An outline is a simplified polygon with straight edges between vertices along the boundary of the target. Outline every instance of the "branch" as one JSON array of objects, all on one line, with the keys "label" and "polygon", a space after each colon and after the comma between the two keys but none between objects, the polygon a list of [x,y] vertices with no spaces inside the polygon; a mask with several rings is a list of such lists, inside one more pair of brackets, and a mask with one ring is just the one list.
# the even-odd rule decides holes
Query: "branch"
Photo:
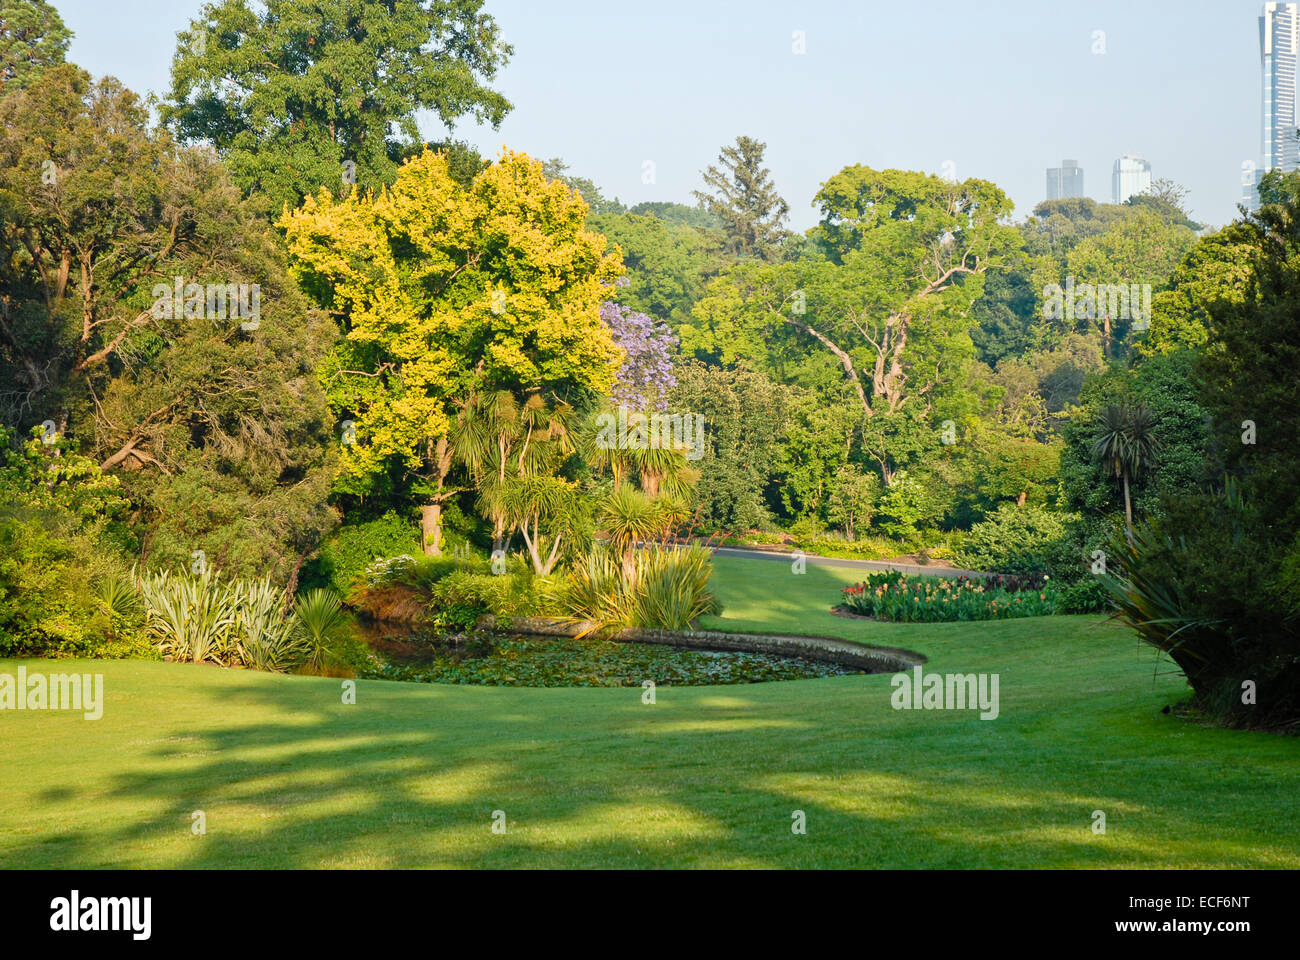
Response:
[{"label": "branch", "polygon": [[102,361],[112,354],[131,331],[147,322],[152,316],[151,311],[146,310],[125,326],[106,346],[85,358],[76,364],[72,371],[72,375],[79,375],[91,366]]}]

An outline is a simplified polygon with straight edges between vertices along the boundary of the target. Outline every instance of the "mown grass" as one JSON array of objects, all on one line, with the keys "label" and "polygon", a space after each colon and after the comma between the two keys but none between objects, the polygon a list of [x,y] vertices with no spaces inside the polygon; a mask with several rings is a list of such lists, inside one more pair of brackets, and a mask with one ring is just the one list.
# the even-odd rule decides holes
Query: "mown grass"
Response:
[{"label": "mown grass", "polygon": [[[802,577],[776,562],[719,557],[717,585],[726,610],[707,625],[720,629],[823,634],[920,651],[930,670],[1000,674],[1001,716],[982,722],[974,712],[894,711],[889,676],[853,676],[736,687],[659,688],[654,706],[643,704],[641,689],[521,689],[360,681],[356,705],[341,704],[340,681],[146,662],[80,663],[105,675],[107,709],[99,722],[59,713],[0,712],[5,787],[0,793],[0,865],[7,867],[1110,867],[1300,867],[1300,826],[1293,815],[1300,788],[1300,740],[1213,729],[1160,712],[1187,695],[1184,683],[1118,626],[1083,617],[911,626],[840,619],[827,612],[855,571],[810,566]],[[807,814],[807,835],[791,833],[794,810]],[[1095,809],[1107,813],[1106,835],[1091,831]],[[206,835],[191,834],[192,813],[206,814]],[[504,810],[508,831],[492,833],[493,812]],[[30,670],[73,666],[27,661]]]}]

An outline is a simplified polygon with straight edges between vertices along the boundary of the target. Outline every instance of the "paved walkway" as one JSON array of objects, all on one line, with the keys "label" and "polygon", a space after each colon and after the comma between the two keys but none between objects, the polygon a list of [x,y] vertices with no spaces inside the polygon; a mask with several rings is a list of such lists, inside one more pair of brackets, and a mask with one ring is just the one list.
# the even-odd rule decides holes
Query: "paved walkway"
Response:
[{"label": "paved walkway", "polygon": [[[963,576],[984,577],[985,573],[933,565],[928,566],[886,561],[872,561],[825,557],[809,553],[805,555],[807,564],[865,570],[871,572],[897,571],[913,575],[946,576]],[[794,562],[794,555],[789,552],[767,551],[733,547],[720,547],[715,551],[720,555],[775,561],[789,564]]]}]

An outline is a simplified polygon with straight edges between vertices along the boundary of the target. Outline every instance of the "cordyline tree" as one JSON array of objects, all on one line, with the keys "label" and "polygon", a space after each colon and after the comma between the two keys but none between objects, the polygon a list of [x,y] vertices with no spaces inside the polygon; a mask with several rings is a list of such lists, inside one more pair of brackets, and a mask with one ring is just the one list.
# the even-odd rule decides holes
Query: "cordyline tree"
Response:
[{"label": "cordyline tree", "polygon": [[207,4],[181,38],[172,69],[172,88],[161,117],[184,142],[210,142],[229,165],[235,180],[248,194],[265,197],[274,213],[325,186],[338,193],[348,192],[352,182],[364,189],[392,182],[403,154],[422,143],[416,121],[418,111],[432,111],[448,128],[463,115],[497,126],[511,107],[506,98],[486,86],[512,52],[480,0],[270,0],[256,5],[248,0],[223,0]]},{"label": "cordyline tree", "polygon": [[[599,316],[605,290],[622,268],[616,253],[607,253],[604,237],[585,231],[586,203],[564,183],[548,181],[539,162],[507,150],[466,188],[454,179],[444,155],[430,151],[404,165],[390,189],[336,201],[326,190],[283,218],[293,268],[306,290],[341,321],[345,335],[322,370],[327,393],[341,420],[353,421],[355,442],[344,445],[340,490],[363,495],[397,466],[406,472],[409,489],[422,502],[424,546],[430,554],[440,550],[442,506],[451,494],[447,475],[456,458],[454,419],[465,408],[501,422],[474,428],[487,437],[499,433],[519,452],[520,413],[498,415],[497,406],[473,399],[507,391],[522,399],[527,393],[547,398],[547,406],[522,408],[550,428],[556,406],[550,400],[608,392],[623,357]],[[496,463],[486,454],[477,461],[482,472]]]}]

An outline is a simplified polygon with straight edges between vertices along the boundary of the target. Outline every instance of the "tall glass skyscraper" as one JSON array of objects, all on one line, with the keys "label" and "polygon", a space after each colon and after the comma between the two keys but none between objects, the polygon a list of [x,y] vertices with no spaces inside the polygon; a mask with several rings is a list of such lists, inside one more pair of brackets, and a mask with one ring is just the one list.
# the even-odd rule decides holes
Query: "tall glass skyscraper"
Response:
[{"label": "tall glass skyscraper", "polygon": [[1152,168],[1150,163],[1141,157],[1133,154],[1126,154],[1115,161],[1112,177],[1112,201],[1117,205],[1126,202],[1130,197],[1144,193],[1152,186]]},{"label": "tall glass skyscraper", "polygon": [[1300,138],[1297,124],[1297,56],[1300,51],[1300,2],[1266,2],[1259,20],[1261,59],[1263,79],[1262,92],[1262,165],[1255,177],[1274,169],[1289,172],[1300,169]]},{"label": "tall glass skyscraper", "polygon": [[1062,162],[1062,166],[1058,168],[1048,168],[1046,177],[1047,193],[1047,201],[1071,198],[1080,198],[1084,196],[1084,177],[1083,170],[1078,165],[1077,161],[1067,159]]}]

